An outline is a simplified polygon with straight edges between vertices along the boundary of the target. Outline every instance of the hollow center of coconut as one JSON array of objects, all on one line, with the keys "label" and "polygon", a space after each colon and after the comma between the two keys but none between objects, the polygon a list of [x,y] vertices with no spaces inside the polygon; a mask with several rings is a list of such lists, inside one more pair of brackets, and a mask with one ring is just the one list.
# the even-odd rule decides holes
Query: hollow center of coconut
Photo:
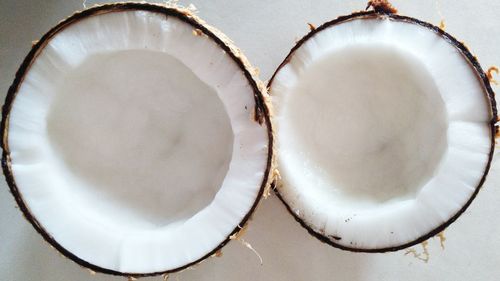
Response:
[{"label": "hollow center of coconut", "polygon": [[415,198],[418,191],[433,175],[446,149],[447,118],[444,103],[433,79],[424,65],[410,53],[389,45],[378,44],[359,44],[337,50],[316,61],[306,69],[290,94],[283,115],[289,121],[282,124],[280,130],[282,134],[287,136],[287,148],[300,153],[284,161],[293,161],[298,165],[305,165],[310,188],[321,194],[330,194],[338,200],[342,198],[351,208],[362,208],[394,201]]},{"label": "hollow center of coconut", "polygon": [[61,176],[70,178],[74,182],[71,186],[73,195],[88,198],[95,208],[113,216],[116,222],[136,227],[148,225],[163,226],[177,221],[181,222],[198,212],[212,201],[227,172],[232,153],[233,139],[231,125],[223,104],[213,89],[204,83],[188,68],[175,58],[165,53],[145,50],[130,50],[92,55],[73,68],[55,88],[56,94],[49,111],[47,127],[49,138],[55,153],[62,162],[60,166],[64,172]]}]

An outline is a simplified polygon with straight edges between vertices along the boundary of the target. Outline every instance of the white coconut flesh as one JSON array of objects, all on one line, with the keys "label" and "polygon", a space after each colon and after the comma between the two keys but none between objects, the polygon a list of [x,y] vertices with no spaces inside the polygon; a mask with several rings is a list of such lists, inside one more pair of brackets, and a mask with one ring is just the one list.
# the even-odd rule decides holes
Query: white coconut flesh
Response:
[{"label": "white coconut flesh", "polygon": [[32,215],[46,232],[61,246],[79,258],[93,265],[118,272],[135,273],[161,272],[178,268],[198,260],[220,245],[247,215],[256,201],[262,185],[267,165],[269,139],[266,126],[258,124],[254,118],[254,91],[244,73],[228,54],[208,36],[194,34],[192,26],[174,17],[148,11],[115,11],[82,19],[68,26],[51,38],[30,67],[18,91],[10,114],[8,136],[13,175],[19,192]]},{"label": "white coconut flesh", "polygon": [[431,30],[416,24],[384,18],[359,18],[328,27],[316,33],[291,54],[290,60],[275,74],[270,91],[275,112],[278,152],[278,166],[282,179],[278,191],[290,210],[312,230],[338,245],[353,249],[370,250],[397,247],[419,239],[450,220],[471,198],[487,169],[492,139],[490,123],[492,113],[485,89],[474,69],[456,47]]}]

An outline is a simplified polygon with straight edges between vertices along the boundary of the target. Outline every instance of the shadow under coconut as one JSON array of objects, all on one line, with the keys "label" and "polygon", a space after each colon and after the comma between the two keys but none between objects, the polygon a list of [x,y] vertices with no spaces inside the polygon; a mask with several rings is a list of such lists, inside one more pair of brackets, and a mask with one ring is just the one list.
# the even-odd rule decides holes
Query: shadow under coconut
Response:
[{"label": "shadow under coconut", "polygon": [[232,153],[232,130],[224,106],[214,90],[200,80],[180,61],[164,53],[135,50],[92,55],[68,74],[58,88],[47,119],[47,130],[50,142],[55,154],[62,160],[63,177],[69,179],[66,189],[70,189],[71,199],[80,204],[80,194],[87,197],[87,203],[104,213],[119,217],[116,223],[136,221],[140,225],[163,226],[169,223],[189,218],[210,203],[221,185],[228,168]]}]

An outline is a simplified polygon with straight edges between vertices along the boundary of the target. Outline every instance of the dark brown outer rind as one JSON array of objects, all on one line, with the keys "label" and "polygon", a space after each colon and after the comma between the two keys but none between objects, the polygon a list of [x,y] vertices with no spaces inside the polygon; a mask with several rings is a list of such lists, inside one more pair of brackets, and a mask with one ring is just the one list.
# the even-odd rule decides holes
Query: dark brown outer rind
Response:
[{"label": "dark brown outer rind", "polygon": [[269,92],[272,98],[272,83],[274,78],[281,68],[289,62],[295,51],[318,32],[338,24],[353,20],[360,19],[388,18],[392,20],[406,22],[419,25],[429,29],[437,34],[454,46],[460,51],[475,71],[483,85],[487,93],[487,97],[490,103],[492,116],[490,123],[491,137],[491,143],[489,156],[485,171],[479,183],[471,197],[461,209],[447,221],[428,233],[423,235],[416,240],[400,245],[382,248],[373,248],[369,249],[349,247],[337,243],[334,238],[331,239],[316,231],[294,212],[280,194],[275,181],[272,186],[277,195],[291,215],[312,235],[321,241],[339,249],[356,252],[379,253],[393,251],[397,251],[425,241],[441,232],[458,218],[468,207],[473,201],[483,184],[485,180],[490,168],[495,146],[495,137],[497,125],[497,109],[494,92],[491,87],[490,82],[475,56],[474,57],[465,45],[440,28],[429,23],[410,17],[378,11],[365,11],[363,12],[357,12],[346,16],[342,16],[325,23],[312,31],[298,41],[284,60],[278,67],[268,83]]},{"label": "dark brown outer rind", "polygon": [[[200,262],[213,255],[229,242],[231,237],[240,231],[250,218],[258,204],[269,181],[272,168],[273,146],[273,135],[269,109],[263,92],[259,89],[259,85],[252,75],[250,67],[240,53],[236,53],[235,49],[230,46],[228,42],[220,38],[221,34],[215,34],[214,29],[209,27],[189,13],[189,11],[176,8],[152,4],[127,2],[129,3],[117,3],[98,6],[77,13],[59,23],[49,31],[34,45],[16,73],[14,81],[8,91],[2,110],[2,117],[0,128],[2,135],[1,147],[3,151],[2,156],[2,169],[11,192],[25,217],[42,237],[52,246],[65,256],[80,265],[96,272],[131,277],[142,277],[166,274],[183,270]],[[218,246],[201,258],[183,266],[170,270],[159,272],[143,273],[121,272],[100,267],[81,259],[60,245],[43,227],[29,210],[22,197],[16,185],[11,168],[11,162],[8,144],[8,126],[9,114],[19,86],[22,82],[31,65],[45,45],[54,35],[68,26],[88,17],[96,15],[127,10],[140,10],[154,12],[174,17],[190,25],[212,39],[216,44],[228,54],[244,74],[253,90],[256,107],[256,112],[260,112],[260,116],[256,116],[256,122],[264,123],[268,131],[268,156],[263,181],[260,187],[256,200],[249,211],[235,229]]]}]

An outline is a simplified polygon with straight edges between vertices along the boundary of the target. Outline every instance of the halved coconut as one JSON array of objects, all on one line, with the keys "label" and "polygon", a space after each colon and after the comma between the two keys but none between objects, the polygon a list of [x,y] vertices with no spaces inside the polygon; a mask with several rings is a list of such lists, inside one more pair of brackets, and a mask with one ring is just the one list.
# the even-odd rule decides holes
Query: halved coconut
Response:
[{"label": "halved coconut", "polygon": [[279,67],[269,85],[275,116],[276,143],[278,151],[278,168],[282,179],[276,186],[278,194],[294,217],[314,236],[336,247],[353,251],[376,252],[397,250],[421,242],[438,233],[455,220],[468,207],[486,178],[492,157],[497,113],[493,93],[488,80],[476,59],[463,44],[437,27],[413,18],[393,14],[391,7],[376,6],[375,11],[359,12],[325,23],[301,39]]},{"label": "halved coconut", "polygon": [[81,265],[100,272],[137,276],[151,275],[183,269],[212,255],[243,227],[257,204],[268,182],[272,155],[272,133],[264,92],[245,58],[223,35],[194,16],[188,10],[149,4],[122,3],[95,7],[73,15],[49,31],[33,48],[21,66],[9,91],[3,110],[2,129],[3,169],[12,192],[26,217],[43,237],[63,254]]}]

